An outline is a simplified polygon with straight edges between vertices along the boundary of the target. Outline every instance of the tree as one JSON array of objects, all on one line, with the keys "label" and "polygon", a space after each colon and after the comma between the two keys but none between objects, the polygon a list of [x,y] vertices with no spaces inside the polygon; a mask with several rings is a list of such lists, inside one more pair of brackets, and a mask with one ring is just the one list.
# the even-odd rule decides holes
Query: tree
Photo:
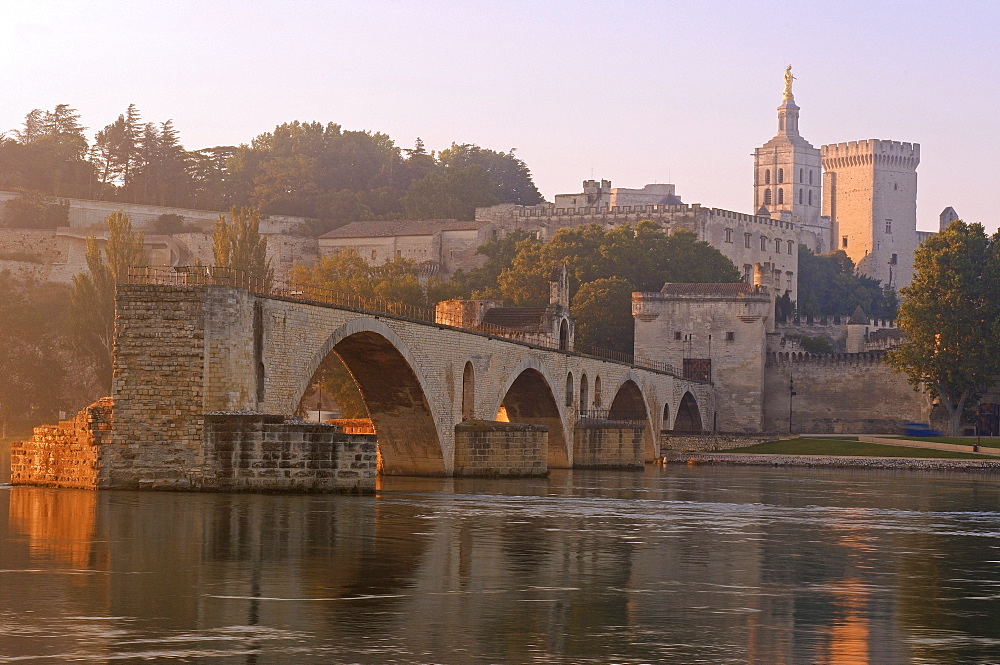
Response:
[{"label": "tree", "polygon": [[260,216],[257,211],[249,208],[234,208],[230,210],[231,222],[227,222],[225,216],[220,215],[215,224],[213,235],[213,253],[216,266],[233,268],[244,272],[250,277],[263,280],[268,284],[273,278],[273,269],[267,254],[267,239],[259,233]]},{"label": "tree", "polygon": [[890,287],[883,287],[880,281],[864,276],[855,274],[855,264],[843,250],[837,250],[826,254],[816,255],[807,247],[799,245],[798,303],[798,313],[809,316],[822,316],[850,315],[859,305],[867,315],[876,318],[895,319],[897,303],[894,290]]},{"label": "tree", "polygon": [[[515,155],[515,149],[511,148],[508,153],[499,152],[472,144],[460,144],[452,143],[450,148],[440,151],[439,162],[446,170],[450,170],[474,165],[481,167],[493,185],[493,195],[497,202],[512,203],[523,205],[536,205],[543,200],[534,183],[527,165]],[[418,139],[417,149],[423,147],[422,142]]]},{"label": "tree", "polygon": [[914,256],[915,274],[910,285],[902,289],[897,323],[904,336],[903,343],[887,355],[887,362],[907,375],[908,380],[918,389],[925,389],[944,406],[949,416],[949,433],[957,436],[966,404],[995,382],[1000,369],[1000,348],[996,344],[1000,331],[1000,307],[996,295],[1000,290],[1000,234],[989,240],[982,225],[955,221],[947,229],[925,241]]},{"label": "tree", "polygon": [[70,300],[71,311],[76,324],[74,332],[78,347],[92,362],[101,385],[106,391],[111,388],[116,284],[126,278],[128,267],[145,265],[145,256],[143,248],[143,233],[133,231],[130,219],[125,213],[118,211],[107,217],[108,237],[103,250],[94,236],[88,237],[85,255],[88,271],[74,276]]},{"label": "tree", "polygon": [[618,277],[598,279],[581,285],[572,301],[572,311],[577,321],[575,341],[579,347],[600,347],[627,353],[632,353],[634,334],[634,322],[631,311],[631,295],[633,288],[628,281]]},{"label": "tree", "polygon": [[20,190],[20,197],[7,201],[4,205],[3,225],[9,228],[21,228],[50,229],[69,225],[69,202],[65,200],[57,200],[33,190]]},{"label": "tree", "polygon": [[494,205],[498,202],[494,184],[481,166],[473,165],[454,167],[441,172],[435,171],[414,182],[402,200],[407,215],[414,219],[451,219],[470,220],[474,219],[476,208]]}]

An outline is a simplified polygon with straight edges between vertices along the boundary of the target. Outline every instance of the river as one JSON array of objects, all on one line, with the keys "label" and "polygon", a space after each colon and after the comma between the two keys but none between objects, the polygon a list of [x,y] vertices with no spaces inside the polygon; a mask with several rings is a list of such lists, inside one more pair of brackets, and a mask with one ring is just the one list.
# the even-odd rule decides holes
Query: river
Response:
[{"label": "river", "polygon": [[738,663],[783,664],[1000,663],[1000,483],[994,474],[667,465],[639,472],[571,471],[533,480],[383,479],[376,495],[253,495],[57,490],[0,485],[0,662],[373,663],[466,665],[492,663]]}]

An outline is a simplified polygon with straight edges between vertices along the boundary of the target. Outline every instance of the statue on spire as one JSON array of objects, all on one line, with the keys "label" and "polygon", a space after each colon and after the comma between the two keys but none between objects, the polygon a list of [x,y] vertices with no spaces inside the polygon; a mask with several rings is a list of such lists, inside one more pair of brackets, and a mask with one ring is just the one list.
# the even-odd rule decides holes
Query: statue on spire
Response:
[{"label": "statue on spire", "polygon": [[783,96],[785,100],[793,99],[792,88],[793,81],[796,77],[793,76],[791,72],[792,66],[788,65],[785,70],[784,79],[785,86]]}]

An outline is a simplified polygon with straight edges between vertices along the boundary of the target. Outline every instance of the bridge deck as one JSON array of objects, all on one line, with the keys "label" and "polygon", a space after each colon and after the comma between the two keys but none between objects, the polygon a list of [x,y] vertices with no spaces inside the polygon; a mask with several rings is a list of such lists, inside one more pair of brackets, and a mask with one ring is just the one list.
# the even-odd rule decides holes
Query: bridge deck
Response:
[{"label": "bridge deck", "polygon": [[126,283],[174,286],[229,286],[267,297],[347,310],[402,320],[423,325],[452,329],[471,334],[502,339],[512,343],[625,365],[697,383],[711,383],[679,375],[673,365],[601,347],[574,345],[572,349],[561,348],[559,340],[548,334],[524,332],[482,322],[474,328],[459,325],[446,314],[430,308],[331,290],[304,283],[255,278],[240,270],[205,266],[190,266],[171,268],[129,267]]}]

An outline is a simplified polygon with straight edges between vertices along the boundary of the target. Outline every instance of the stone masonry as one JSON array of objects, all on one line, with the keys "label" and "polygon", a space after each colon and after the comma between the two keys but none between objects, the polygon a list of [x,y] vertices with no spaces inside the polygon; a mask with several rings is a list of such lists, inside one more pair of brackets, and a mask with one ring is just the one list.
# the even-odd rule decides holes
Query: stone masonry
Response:
[{"label": "stone masonry", "polygon": [[467,420],[455,426],[455,476],[544,476],[548,474],[547,458],[548,428],[544,426],[481,420]]}]

